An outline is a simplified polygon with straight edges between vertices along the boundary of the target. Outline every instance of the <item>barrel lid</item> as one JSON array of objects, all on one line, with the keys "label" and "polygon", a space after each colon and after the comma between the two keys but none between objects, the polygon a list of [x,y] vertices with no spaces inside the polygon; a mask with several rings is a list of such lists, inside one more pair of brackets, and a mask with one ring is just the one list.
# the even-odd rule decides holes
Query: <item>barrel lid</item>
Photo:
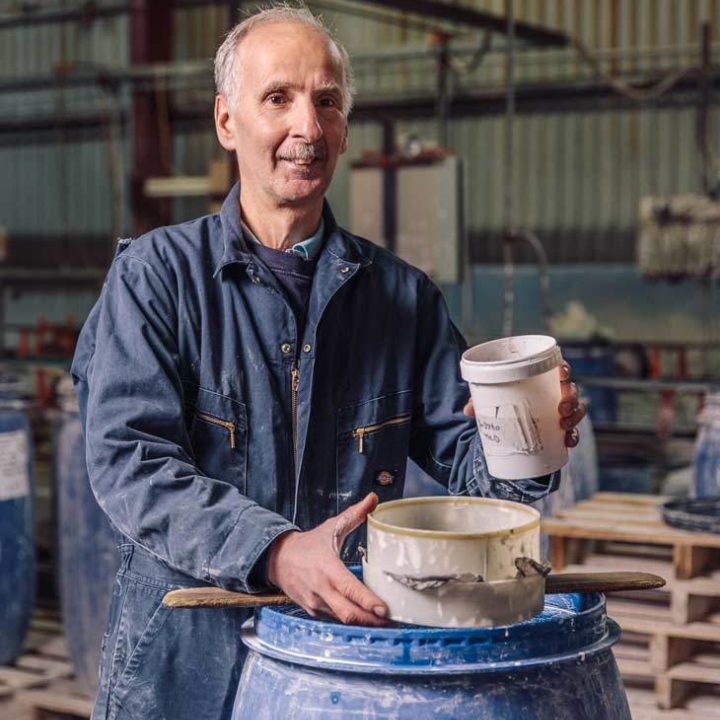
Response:
[{"label": "barrel lid", "polygon": [[470,672],[513,670],[576,658],[580,654],[588,655],[609,647],[619,638],[619,627],[605,615],[605,599],[600,593],[547,595],[543,612],[528,621],[507,626],[491,628],[454,629],[399,625],[387,628],[375,628],[347,625],[315,619],[294,605],[259,608],[243,628],[243,642],[251,649],[261,654],[294,664],[350,672],[392,675],[433,674],[460,674]]}]

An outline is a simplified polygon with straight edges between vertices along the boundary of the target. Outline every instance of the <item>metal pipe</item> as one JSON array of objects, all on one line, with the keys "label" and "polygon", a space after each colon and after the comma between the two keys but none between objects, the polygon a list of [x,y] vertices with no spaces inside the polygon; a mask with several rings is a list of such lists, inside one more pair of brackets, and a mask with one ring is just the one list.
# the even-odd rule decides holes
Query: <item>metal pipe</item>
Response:
[{"label": "metal pipe", "polygon": [[504,205],[505,233],[503,239],[503,259],[504,269],[502,329],[503,336],[508,336],[512,334],[514,315],[514,277],[513,244],[515,240],[514,195],[514,130],[515,108],[515,29],[513,0],[506,0],[507,29],[506,68],[506,102],[504,163],[505,167],[504,182]]}]

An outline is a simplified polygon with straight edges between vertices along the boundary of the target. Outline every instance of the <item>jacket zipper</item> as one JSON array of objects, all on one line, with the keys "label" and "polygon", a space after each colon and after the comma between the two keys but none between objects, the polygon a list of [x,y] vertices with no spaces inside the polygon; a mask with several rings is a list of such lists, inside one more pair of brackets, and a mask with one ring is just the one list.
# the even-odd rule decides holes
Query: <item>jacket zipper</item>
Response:
[{"label": "jacket zipper", "polygon": [[196,411],[196,416],[200,419],[211,424],[224,428],[228,431],[229,437],[229,444],[231,449],[236,449],[236,426],[234,422],[221,419],[208,414]]},{"label": "jacket zipper", "polygon": [[297,366],[297,362],[294,362],[291,371],[291,412],[292,434],[292,440],[293,462],[297,471],[297,400],[299,381],[299,370]]},{"label": "jacket zipper", "polygon": [[357,428],[353,430],[352,435],[358,439],[358,451],[361,455],[364,451],[364,439],[365,435],[373,433],[383,428],[390,426],[402,424],[409,421],[411,417],[410,413],[380,423]]}]

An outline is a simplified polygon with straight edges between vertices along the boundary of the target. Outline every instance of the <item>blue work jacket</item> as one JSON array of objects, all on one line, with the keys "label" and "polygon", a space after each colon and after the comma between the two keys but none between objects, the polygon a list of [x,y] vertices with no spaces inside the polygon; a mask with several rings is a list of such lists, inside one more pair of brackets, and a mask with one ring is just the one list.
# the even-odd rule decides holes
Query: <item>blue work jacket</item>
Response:
[{"label": "blue work jacket", "polygon": [[[442,294],[426,275],[375,244],[340,229],[325,206],[326,237],[317,262],[303,335],[299,337],[294,312],[272,272],[247,248],[240,225],[239,186],[234,187],[219,212],[183,224],[157,229],[135,240],[122,241],[99,298],[81,333],[72,369],[84,425],[89,478],[98,501],[122,537],[123,561],[103,653],[100,697],[94,718],[136,718],[128,708],[141,697],[129,689],[141,683],[140,650],[147,651],[147,624],[169,628],[172,623],[157,618],[160,593],[172,587],[206,584],[250,592],[260,590],[256,565],[271,542],[289,529],[310,529],[374,491],[384,501],[401,497],[408,456],[455,495],[489,496],[531,502],[555,489],[556,478],[510,482],[489,476],[475,424],[461,412],[470,394],[458,371],[464,341],[452,323]],[[217,704],[217,714],[193,714],[180,688],[154,695],[158,711],[136,717],[224,717],[228,698]],[[166,652],[214,653],[188,618],[178,629],[177,647]],[[235,683],[243,656],[239,637],[222,639],[228,670],[218,684]],[[204,623],[236,625],[241,611],[168,611],[210,618]],[[349,539],[341,557],[348,562],[357,560],[361,531]],[[181,668],[163,682],[182,685]]]}]

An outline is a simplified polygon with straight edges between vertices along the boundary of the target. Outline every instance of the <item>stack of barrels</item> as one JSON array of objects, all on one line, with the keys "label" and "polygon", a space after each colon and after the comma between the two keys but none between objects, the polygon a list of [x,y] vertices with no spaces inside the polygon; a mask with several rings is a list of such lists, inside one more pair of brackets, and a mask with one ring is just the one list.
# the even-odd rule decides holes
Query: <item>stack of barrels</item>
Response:
[{"label": "stack of barrels", "polygon": [[78,408],[70,380],[66,378],[61,384],[59,395],[62,412],[55,436],[54,451],[54,472],[57,503],[60,562],[59,580],[64,629],[69,653],[80,688],[90,696],[97,690],[97,675],[101,648],[115,575],[119,566],[119,557],[112,528],[93,495],[87,474],[84,445]]},{"label": "stack of barrels", "polygon": [[19,654],[30,621],[35,591],[35,554],[33,508],[34,472],[31,431],[26,404],[21,400],[19,380],[12,376],[0,373],[0,579],[0,664],[12,664]]}]

